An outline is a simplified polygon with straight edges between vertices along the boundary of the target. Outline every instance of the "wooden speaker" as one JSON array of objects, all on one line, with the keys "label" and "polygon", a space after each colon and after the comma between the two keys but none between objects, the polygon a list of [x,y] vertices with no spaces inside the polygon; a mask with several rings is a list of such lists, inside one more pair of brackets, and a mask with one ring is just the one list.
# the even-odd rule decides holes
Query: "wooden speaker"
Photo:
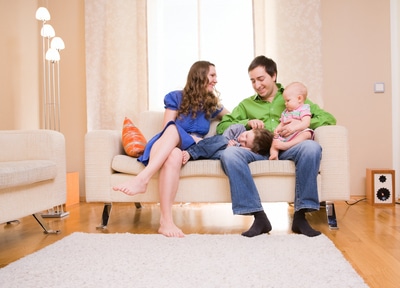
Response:
[{"label": "wooden speaker", "polygon": [[367,202],[372,205],[389,206],[395,205],[395,174],[394,170],[388,170],[366,169],[366,186],[367,190],[366,192]]}]

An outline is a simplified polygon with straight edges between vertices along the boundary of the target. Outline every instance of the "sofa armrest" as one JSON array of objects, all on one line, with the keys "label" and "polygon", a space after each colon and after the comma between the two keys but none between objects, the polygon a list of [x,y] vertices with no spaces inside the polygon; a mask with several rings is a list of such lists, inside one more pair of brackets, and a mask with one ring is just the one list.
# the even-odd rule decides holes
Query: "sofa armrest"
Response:
[{"label": "sofa armrest", "polygon": [[111,176],[113,172],[111,165],[113,159],[115,155],[125,154],[122,144],[121,130],[94,130],[88,132],[85,136],[85,178],[86,200],[88,202],[104,201],[104,199],[110,198]]},{"label": "sofa armrest", "polygon": [[322,193],[320,193],[323,198],[319,201],[336,200],[350,200],[350,187],[349,152],[348,133],[346,128],[337,124],[336,126],[324,126],[320,127],[315,130],[315,140],[322,146],[322,156],[320,168],[320,174],[322,178],[321,185]]}]

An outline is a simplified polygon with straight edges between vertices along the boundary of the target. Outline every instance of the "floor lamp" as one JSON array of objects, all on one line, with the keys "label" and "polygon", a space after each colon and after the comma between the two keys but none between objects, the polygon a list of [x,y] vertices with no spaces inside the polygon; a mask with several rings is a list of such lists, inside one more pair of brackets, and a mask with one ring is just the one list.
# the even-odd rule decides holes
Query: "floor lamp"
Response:
[{"label": "floor lamp", "polygon": [[[60,70],[59,66],[60,58],[60,51],[66,47],[63,41],[60,37],[55,37],[55,32],[52,26],[46,22],[50,20],[50,14],[46,7],[39,7],[36,12],[36,19],[42,22],[41,34],[42,40],[43,85],[43,125],[45,129],[60,131]],[[69,212],[65,212],[62,204],[49,210],[47,214],[42,214],[42,217],[47,218],[59,218],[69,215]]]}]

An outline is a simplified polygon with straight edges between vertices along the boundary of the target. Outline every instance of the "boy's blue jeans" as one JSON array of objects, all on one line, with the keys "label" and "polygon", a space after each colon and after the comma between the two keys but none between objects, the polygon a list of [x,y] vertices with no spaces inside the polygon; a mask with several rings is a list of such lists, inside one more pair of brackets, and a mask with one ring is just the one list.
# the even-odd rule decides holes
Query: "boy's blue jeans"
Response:
[{"label": "boy's blue jeans", "polygon": [[191,159],[195,160],[200,159],[217,159],[214,157],[218,157],[215,154],[220,150],[222,150],[226,148],[228,143],[228,139],[225,136],[221,135],[214,135],[214,136],[206,138],[191,146],[186,150],[191,155]]}]

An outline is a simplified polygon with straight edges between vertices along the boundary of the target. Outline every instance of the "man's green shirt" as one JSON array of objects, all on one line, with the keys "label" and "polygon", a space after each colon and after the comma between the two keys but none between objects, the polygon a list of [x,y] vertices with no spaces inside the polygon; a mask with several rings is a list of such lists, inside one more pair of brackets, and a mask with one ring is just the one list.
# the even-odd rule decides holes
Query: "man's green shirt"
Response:
[{"label": "man's green shirt", "polygon": [[[258,119],[263,121],[266,129],[273,132],[280,122],[280,117],[285,108],[285,103],[282,94],[284,90],[281,84],[277,83],[278,91],[272,102],[268,102],[263,100],[256,94],[241,101],[237,107],[235,107],[231,113],[224,115],[217,127],[217,133],[222,134],[230,125],[238,123],[245,125],[246,129],[251,129],[247,125],[248,121],[254,119]],[[309,128],[314,129],[320,126],[331,125],[335,125],[336,121],[335,117],[307,99],[305,103],[310,105],[310,108],[312,116],[310,126]]]}]

